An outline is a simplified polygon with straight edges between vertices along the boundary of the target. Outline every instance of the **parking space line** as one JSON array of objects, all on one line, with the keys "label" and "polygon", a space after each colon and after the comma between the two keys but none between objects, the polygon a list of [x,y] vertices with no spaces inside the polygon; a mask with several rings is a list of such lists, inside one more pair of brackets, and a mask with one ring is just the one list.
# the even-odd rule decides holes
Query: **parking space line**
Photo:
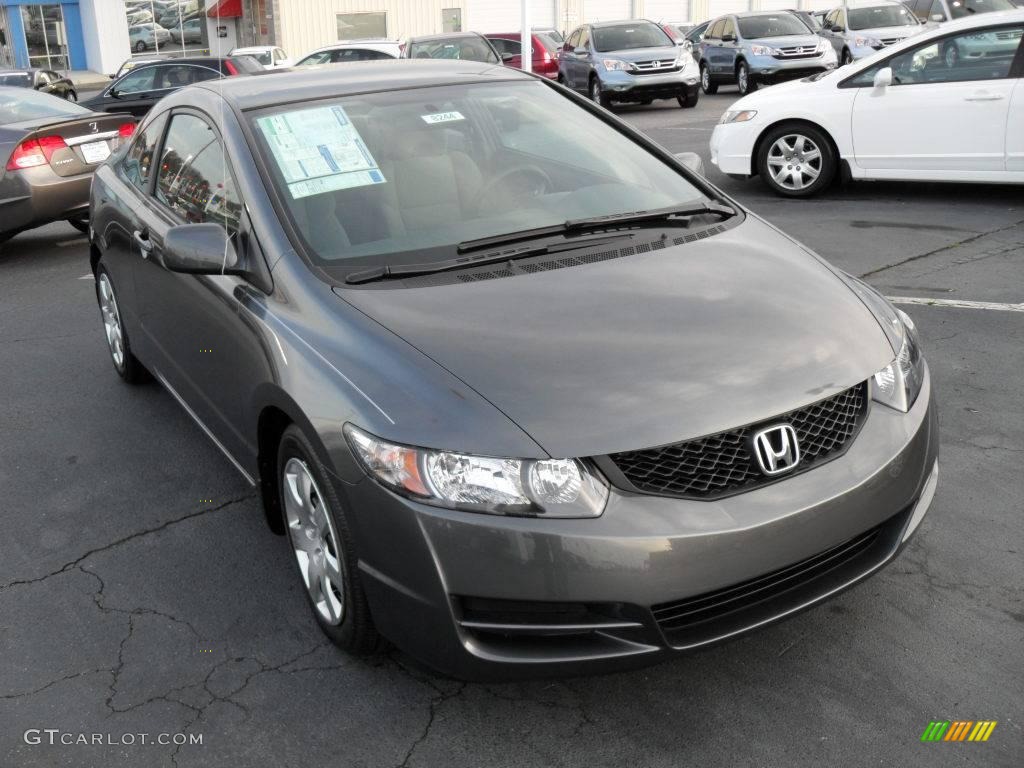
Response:
[{"label": "parking space line", "polygon": [[67,247],[79,245],[84,244],[89,242],[87,237],[84,236],[63,241],[59,241],[55,243],[56,246],[61,247]]},{"label": "parking space line", "polygon": [[79,280],[93,280],[95,276],[91,273],[82,276],[77,279]]},{"label": "parking space line", "polygon": [[938,299],[923,297],[902,297],[890,296],[889,301],[898,304],[932,306],[997,311],[1024,312],[1024,303],[1004,303],[947,299]]}]

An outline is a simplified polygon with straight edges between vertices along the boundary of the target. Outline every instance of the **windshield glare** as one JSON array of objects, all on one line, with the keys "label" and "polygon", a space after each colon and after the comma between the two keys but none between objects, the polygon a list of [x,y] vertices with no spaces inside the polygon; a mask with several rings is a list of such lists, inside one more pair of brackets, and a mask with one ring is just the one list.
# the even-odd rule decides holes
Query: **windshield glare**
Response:
[{"label": "windshield glare", "polygon": [[477,61],[487,63],[499,63],[499,59],[491,48],[481,40],[474,38],[466,38],[442,41],[435,41],[413,42],[410,46],[410,58],[423,58]]},{"label": "windshield glare", "polygon": [[599,52],[605,52],[653,47],[673,46],[674,44],[670,37],[657,25],[647,22],[640,22],[606,27],[597,27],[593,29],[594,49]]},{"label": "windshield glare", "polygon": [[949,5],[951,14],[954,19],[961,18],[979,13],[995,11],[1011,10],[1015,9],[1014,4],[1008,0],[953,0]]},{"label": "windshield glare", "polygon": [[4,86],[21,87],[29,87],[31,84],[31,76],[27,73],[0,73],[0,85]]},{"label": "windshield glare", "polygon": [[323,267],[363,268],[367,265],[425,263],[452,258],[459,242],[561,224],[568,220],[673,206],[705,199],[703,194],[675,170],[611,127],[541,83],[506,81],[375,93],[260,110],[252,119],[260,150],[294,226],[313,261]]},{"label": "windshield glare", "polygon": [[810,31],[803,22],[793,15],[788,13],[769,14],[741,17],[737,20],[741,37],[748,40],[767,38],[791,35],[809,35]]},{"label": "windshield glare", "polygon": [[41,118],[66,116],[71,117],[90,113],[90,110],[51,95],[21,88],[0,88],[0,124],[8,124]]},{"label": "windshield glare", "polygon": [[909,25],[917,25],[917,20],[907,9],[901,6],[884,6],[849,9],[848,14],[849,30],[859,30]]}]

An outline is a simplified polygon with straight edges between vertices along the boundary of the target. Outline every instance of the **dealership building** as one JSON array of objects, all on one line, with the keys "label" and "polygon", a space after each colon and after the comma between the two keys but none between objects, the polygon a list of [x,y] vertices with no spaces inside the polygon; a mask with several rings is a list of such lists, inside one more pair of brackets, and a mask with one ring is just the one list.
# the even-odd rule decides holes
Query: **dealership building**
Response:
[{"label": "dealership building", "polygon": [[[224,53],[237,45],[277,45],[294,57],[335,41],[371,38],[402,39],[409,36],[453,31],[514,32],[520,28],[520,2],[514,0],[0,0],[0,67],[39,67],[61,71],[81,70],[113,74],[127,58],[159,55],[202,55]],[[840,0],[530,0],[531,25],[569,31],[580,23],[628,18],[645,18],[666,22],[701,21],[727,12],[795,8],[823,9],[835,4]]]}]

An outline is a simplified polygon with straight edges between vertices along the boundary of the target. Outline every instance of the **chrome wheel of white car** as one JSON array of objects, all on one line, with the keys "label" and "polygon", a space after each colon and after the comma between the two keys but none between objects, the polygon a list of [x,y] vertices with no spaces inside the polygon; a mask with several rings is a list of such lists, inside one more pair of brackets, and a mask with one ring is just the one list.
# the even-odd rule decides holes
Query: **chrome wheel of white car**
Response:
[{"label": "chrome wheel of white car", "polygon": [[287,525],[297,563],[311,601],[325,623],[335,627],[343,622],[345,611],[345,581],[336,531],[327,507],[327,503],[306,463],[297,458],[290,458],[285,465],[282,480],[284,502]]},{"label": "chrome wheel of white car", "polygon": [[792,191],[804,190],[815,182],[821,174],[823,159],[821,148],[807,136],[800,133],[791,133],[778,138],[770,147],[767,159],[767,166],[774,182],[784,189]]}]

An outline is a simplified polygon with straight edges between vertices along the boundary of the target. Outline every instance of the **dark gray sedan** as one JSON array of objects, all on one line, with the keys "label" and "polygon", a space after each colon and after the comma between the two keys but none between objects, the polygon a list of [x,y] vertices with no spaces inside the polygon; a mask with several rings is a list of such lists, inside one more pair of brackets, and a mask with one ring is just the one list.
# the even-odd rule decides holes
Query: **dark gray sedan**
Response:
[{"label": "dark gray sedan", "polygon": [[877,571],[895,557],[927,512],[937,483],[937,420],[929,376],[912,321],[867,286],[838,271],[736,203],[610,113],[550,82],[499,65],[417,62],[352,63],[343,80],[327,69],[202,83],[162,99],[143,123],[132,144],[98,171],[92,193],[92,259],[103,326],[117,374],[131,383],[155,376],[261,494],[270,528],[284,535],[316,621],[337,645],[356,654],[374,649],[380,634],[437,668],[466,678],[575,673],[650,662],[721,641],[819,603]]}]

